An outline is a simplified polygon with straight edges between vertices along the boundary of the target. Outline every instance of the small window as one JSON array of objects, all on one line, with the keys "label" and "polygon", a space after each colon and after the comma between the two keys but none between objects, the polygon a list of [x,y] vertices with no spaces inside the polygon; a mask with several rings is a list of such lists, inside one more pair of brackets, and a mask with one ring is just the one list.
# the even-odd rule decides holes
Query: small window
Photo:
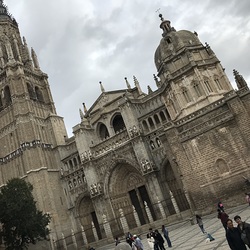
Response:
[{"label": "small window", "polygon": [[218,89],[221,90],[223,89],[219,80],[217,79],[215,79],[215,83],[216,83]]},{"label": "small window", "polygon": [[162,111],[158,114],[160,114],[160,117],[162,121],[165,121],[166,119],[166,117],[163,111]]},{"label": "small window", "polygon": [[182,93],[186,102],[188,103],[191,102],[191,97],[190,96],[187,88],[183,88],[182,91]]},{"label": "small window", "polygon": [[153,121],[151,117],[149,117],[148,120],[150,127],[153,128],[155,127]]},{"label": "small window", "polygon": [[142,122],[143,128],[145,131],[149,131],[149,129],[146,121],[145,120]]},{"label": "small window", "polygon": [[206,88],[208,91],[209,92],[213,92],[213,91],[210,85],[209,81],[205,80],[204,83],[206,87]]}]

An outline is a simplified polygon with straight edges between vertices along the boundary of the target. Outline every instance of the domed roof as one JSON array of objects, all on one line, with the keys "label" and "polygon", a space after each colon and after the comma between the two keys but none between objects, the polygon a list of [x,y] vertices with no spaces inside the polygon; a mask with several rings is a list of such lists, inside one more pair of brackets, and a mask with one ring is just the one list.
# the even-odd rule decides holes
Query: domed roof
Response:
[{"label": "domed roof", "polygon": [[172,29],[168,32],[163,33],[163,37],[161,40],[159,45],[156,50],[155,55],[155,63],[157,70],[158,70],[162,62],[173,54],[174,54],[179,50],[184,47],[188,47],[198,45],[202,45],[196,33],[191,32],[186,30],[175,31],[175,28],[170,28]]}]

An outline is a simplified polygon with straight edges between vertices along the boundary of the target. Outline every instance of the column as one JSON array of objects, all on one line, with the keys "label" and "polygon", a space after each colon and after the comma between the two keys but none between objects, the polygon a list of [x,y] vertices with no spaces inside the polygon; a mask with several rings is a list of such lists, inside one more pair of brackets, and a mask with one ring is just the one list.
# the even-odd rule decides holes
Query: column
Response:
[{"label": "column", "polygon": [[133,212],[137,227],[141,226],[141,224],[136,210],[134,206],[132,206],[133,208]]},{"label": "column", "polygon": [[86,244],[87,246],[88,242],[87,239],[86,234],[82,225],[81,224],[82,236],[83,240],[83,244]]},{"label": "column", "polygon": [[123,209],[121,208],[119,209],[120,215],[120,220],[124,233],[129,231],[129,229],[127,221],[125,215],[124,217]]},{"label": "column", "polygon": [[144,204],[146,212],[147,215],[150,223],[153,222],[153,218],[150,210],[148,206],[146,201],[144,201]]},{"label": "column", "polygon": [[91,224],[92,222],[92,229],[94,236],[95,240],[98,241],[99,240],[95,226],[92,220]]},{"label": "column", "polygon": [[175,210],[176,214],[180,214],[180,211],[176,201],[174,197],[172,192],[170,191],[169,190],[170,194],[171,200]]},{"label": "column", "polygon": [[77,243],[74,231],[75,230],[71,229],[71,233],[73,244],[76,250],[77,249],[78,249]]},{"label": "column", "polygon": [[113,237],[109,222],[107,221],[107,217],[104,213],[102,217],[103,219],[103,224],[106,235],[107,238],[111,238]]}]

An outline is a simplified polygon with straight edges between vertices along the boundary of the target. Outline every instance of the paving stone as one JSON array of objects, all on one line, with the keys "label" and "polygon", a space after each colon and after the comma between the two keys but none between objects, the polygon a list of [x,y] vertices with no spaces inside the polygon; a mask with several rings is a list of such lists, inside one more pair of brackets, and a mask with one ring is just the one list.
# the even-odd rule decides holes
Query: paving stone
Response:
[{"label": "paving stone", "polygon": [[[225,235],[225,230],[220,221],[217,217],[217,212],[209,215],[202,217],[204,225],[205,230],[213,236],[215,240],[211,242],[206,242],[206,235],[202,233],[198,225],[191,225],[189,221],[182,221],[178,223],[167,226],[172,244],[173,245],[172,250],[229,250]],[[229,215],[231,219],[237,214],[241,216],[242,220],[250,222],[250,207],[246,205],[236,207],[226,211]],[[150,250],[147,241],[146,236],[146,232],[141,235],[142,241],[144,246],[144,250]],[[96,248],[96,250],[114,250],[115,248],[114,243],[106,246]],[[167,244],[165,241],[165,246],[166,250],[171,248],[167,248]],[[137,232],[131,232],[136,233]]]}]

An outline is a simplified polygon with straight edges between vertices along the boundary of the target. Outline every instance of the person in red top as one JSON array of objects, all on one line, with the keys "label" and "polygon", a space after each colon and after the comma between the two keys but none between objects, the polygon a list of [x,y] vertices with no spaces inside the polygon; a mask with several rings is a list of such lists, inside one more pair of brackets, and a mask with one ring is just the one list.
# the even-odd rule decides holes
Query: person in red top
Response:
[{"label": "person in red top", "polygon": [[221,221],[222,224],[226,231],[227,231],[227,221],[229,217],[224,211],[223,213],[220,209],[216,210],[218,211],[218,216],[217,216]]}]

